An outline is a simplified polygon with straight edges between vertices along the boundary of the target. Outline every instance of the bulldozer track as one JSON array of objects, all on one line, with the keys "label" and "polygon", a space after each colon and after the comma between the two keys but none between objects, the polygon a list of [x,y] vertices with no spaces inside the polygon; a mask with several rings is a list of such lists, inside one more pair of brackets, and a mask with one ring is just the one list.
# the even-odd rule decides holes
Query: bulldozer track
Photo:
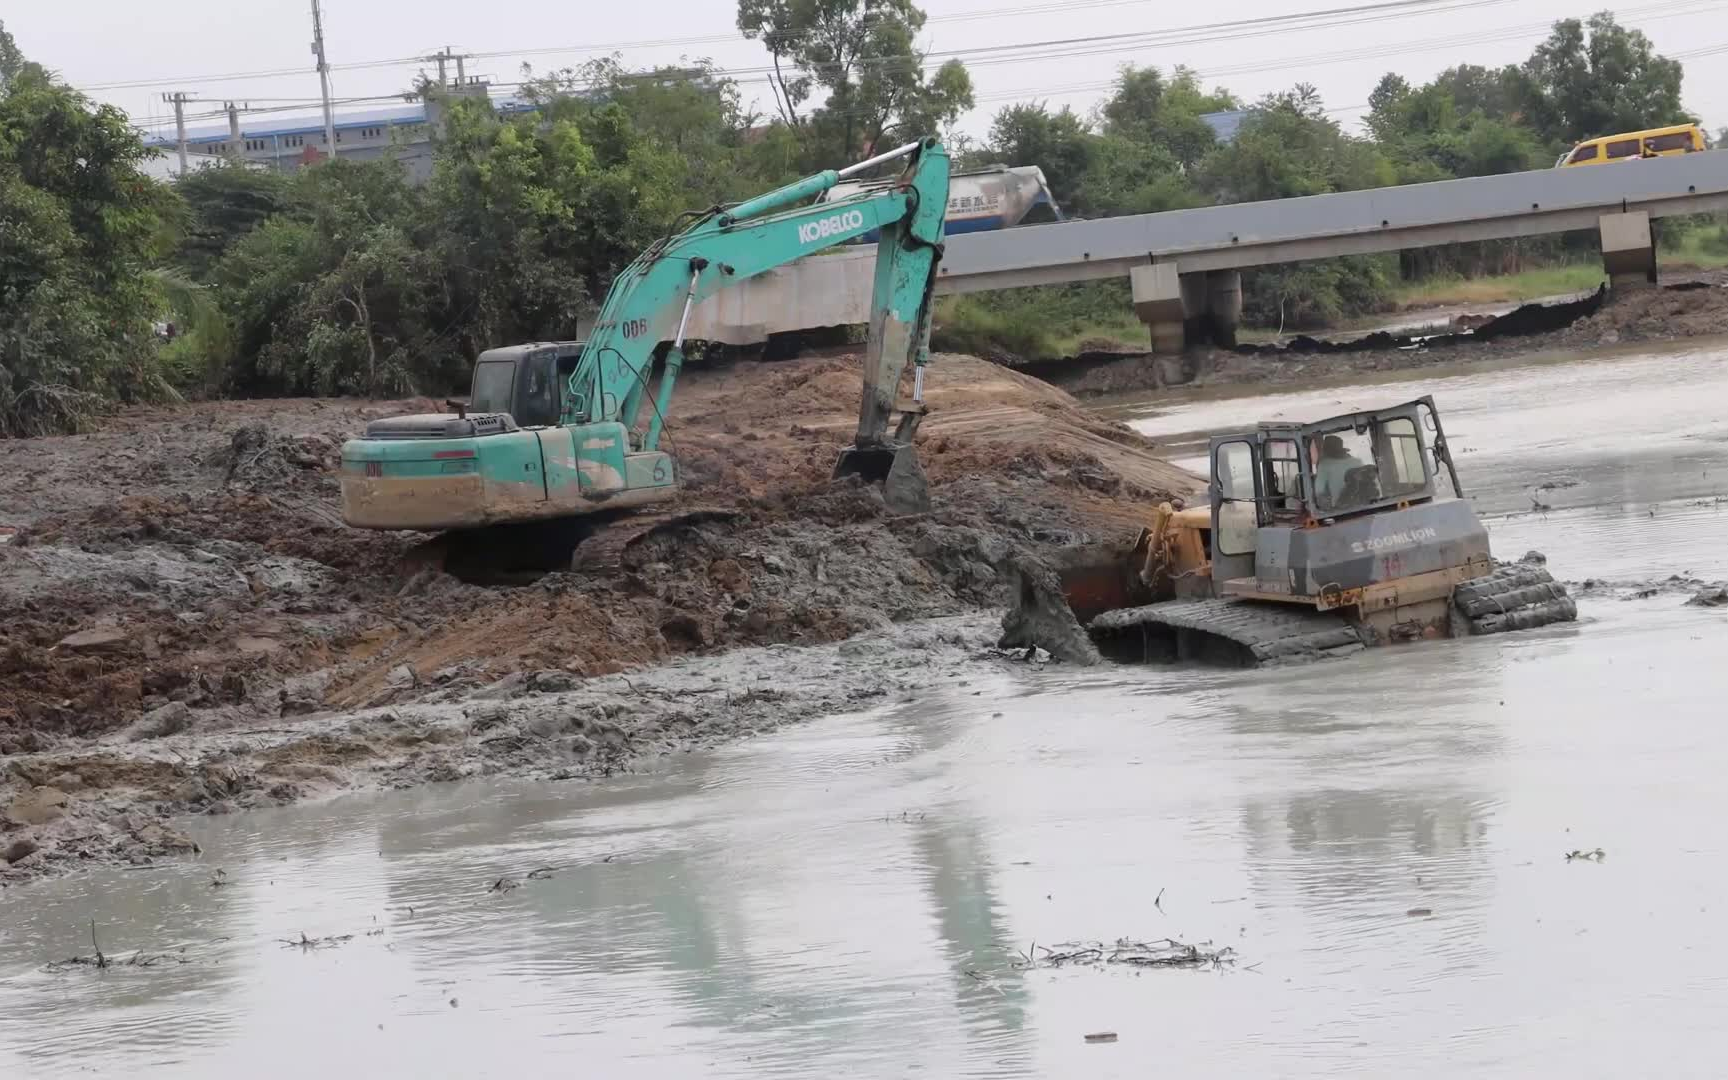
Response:
[{"label": "bulldozer track", "polygon": [[1349,655],[1364,648],[1364,641],[1356,628],[1339,616],[1298,608],[1223,599],[1172,600],[1102,613],[1089,624],[1087,631],[1102,651],[1120,652],[1120,645],[1159,631],[1166,631],[1182,650],[1181,636],[1198,635],[1239,646],[1254,665],[1263,666]]},{"label": "bulldozer track", "polygon": [[1454,607],[1467,625],[1469,633],[1476,636],[1531,629],[1556,623],[1574,621],[1577,615],[1576,603],[1546,569],[1537,565],[1521,563],[1500,566],[1488,574],[1459,585],[1453,595]]}]

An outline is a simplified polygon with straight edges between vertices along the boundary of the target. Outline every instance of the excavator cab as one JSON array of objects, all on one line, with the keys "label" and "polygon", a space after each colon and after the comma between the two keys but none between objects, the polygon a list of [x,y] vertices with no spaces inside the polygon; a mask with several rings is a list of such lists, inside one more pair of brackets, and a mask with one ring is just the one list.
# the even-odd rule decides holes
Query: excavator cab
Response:
[{"label": "excavator cab", "polygon": [[473,370],[470,397],[463,411],[478,413],[507,413],[519,428],[550,427],[558,422],[562,406],[562,389],[581,358],[584,342],[537,342],[490,349],[481,354]]}]

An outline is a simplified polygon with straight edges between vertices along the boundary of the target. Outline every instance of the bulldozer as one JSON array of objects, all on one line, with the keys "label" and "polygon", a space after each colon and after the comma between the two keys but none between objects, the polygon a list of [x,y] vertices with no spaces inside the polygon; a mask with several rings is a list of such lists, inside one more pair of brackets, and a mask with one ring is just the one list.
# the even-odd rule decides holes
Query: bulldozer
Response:
[{"label": "bulldozer", "polygon": [[[928,509],[927,485],[912,442],[921,418],[934,288],[942,246],[950,176],[949,154],[936,138],[924,138],[842,169],[822,172],[738,204],[694,212],[680,230],[654,243],[616,277],[585,341],[514,344],[482,352],[475,363],[468,402],[446,404],[454,411],[382,418],[342,446],[340,476],[344,522],[355,528],[440,532],[451,549],[525,559],[524,569],[567,569],[577,544],[596,551],[595,534],[622,522],[629,536],[703,514],[700,510],[655,514],[638,511],[678,499],[679,463],[660,444],[684,359],[685,333],[692,307],[718,290],[868,234],[878,237],[875,282],[863,369],[863,392],[855,441],[841,453],[833,474],[882,485],[888,506],[907,513]],[[847,179],[901,161],[897,175],[842,199],[810,203]],[[899,405],[902,373],[913,366],[912,403]],[[657,367],[658,387],[647,392]]]},{"label": "bulldozer", "polygon": [[1438,409],[1429,395],[1395,405],[1333,416],[1311,423],[1270,422],[1209,439],[1208,505],[1182,508],[1162,502],[1130,548],[1074,548],[1053,563],[1020,566],[1015,604],[1004,619],[1003,647],[1041,647],[1063,659],[1084,662],[1194,661],[1232,666],[1263,666],[1344,656],[1375,645],[1527,629],[1576,619],[1576,605],[1535,552],[1513,563],[1499,562],[1491,553],[1487,531],[1464,496]]}]

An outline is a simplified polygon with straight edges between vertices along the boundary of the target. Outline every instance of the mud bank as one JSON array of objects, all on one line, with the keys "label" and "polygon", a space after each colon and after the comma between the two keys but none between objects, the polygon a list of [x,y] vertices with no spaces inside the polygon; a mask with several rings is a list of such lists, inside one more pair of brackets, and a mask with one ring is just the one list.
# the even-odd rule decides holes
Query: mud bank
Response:
[{"label": "mud bank", "polygon": [[[959,645],[900,639],[909,623],[998,609],[1006,596],[1004,569],[1022,556],[1133,533],[1148,504],[1197,491],[1198,479],[1157,459],[1147,438],[1088,416],[1063,392],[973,358],[935,357],[921,452],[932,486],[932,514],[895,516],[872,488],[828,482],[836,452],[850,440],[859,386],[856,357],[830,357],[689,373],[668,426],[686,481],[685,505],[714,511],[702,520],[641,533],[601,562],[508,588],[466,584],[424,561],[426,535],[353,531],[341,525],[335,472],[341,440],[375,416],[428,408],[424,401],[362,406],[308,401],[212,404],[126,414],[93,435],[12,443],[0,498],[15,536],[0,548],[0,864],[0,881],[14,881],[97,860],[145,860],[190,849],[167,819],[180,812],[217,813],[358,786],[401,785],[517,770],[586,775],[889,693],[893,683],[869,645],[824,654],[839,668],[805,690],[804,667],[829,663],[808,649],[864,635],[910,662]],[[753,649],[751,681],[716,693],[689,689],[684,661],[721,663],[730,649]],[[964,647],[981,652],[991,636],[983,629]]]},{"label": "mud bank", "polygon": [[1244,345],[1235,350],[1199,349],[1179,357],[1155,357],[1145,352],[1125,355],[1101,353],[1020,368],[1083,399],[1171,386],[1283,385],[1342,375],[1411,370],[1439,364],[1474,361],[1495,362],[1526,355],[1647,342],[1662,342],[1728,333],[1728,287],[1720,273],[1682,280],[1662,288],[1586,298],[1562,305],[1528,305],[1452,334],[1417,338],[1381,333],[1329,340],[1299,335],[1277,346]]}]

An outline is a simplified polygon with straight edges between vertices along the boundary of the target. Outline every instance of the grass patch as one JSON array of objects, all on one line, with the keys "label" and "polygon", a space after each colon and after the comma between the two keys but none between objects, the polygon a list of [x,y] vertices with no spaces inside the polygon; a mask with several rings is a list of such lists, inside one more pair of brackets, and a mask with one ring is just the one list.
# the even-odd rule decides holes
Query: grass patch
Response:
[{"label": "grass patch", "polygon": [[1021,361],[1066,357],[1094,349],[1146,350],[1150,334],[1134,315],[1126,281],[1108,281],[944,297],[938,301],[932,331],[933,349]]},{"label": "grass patch", "polygon": [[1658,255],[1658,266],[1675,268],[1720,269],[1728,266],[1728,229],[1718,225],[1715,229],[1688,231],[1660,249]]},{"label": "grass patch", "polygon": [[1514,274],[1471,278],[1442,277],[1398,285],[1395,290],[1396,303],[1400,309],[1443,307],[1504,302],[1521,302],[1553,296],[1594,290],[1605,281],[1605,274],[1600,264],[1577,263],[1537,268]]}]

